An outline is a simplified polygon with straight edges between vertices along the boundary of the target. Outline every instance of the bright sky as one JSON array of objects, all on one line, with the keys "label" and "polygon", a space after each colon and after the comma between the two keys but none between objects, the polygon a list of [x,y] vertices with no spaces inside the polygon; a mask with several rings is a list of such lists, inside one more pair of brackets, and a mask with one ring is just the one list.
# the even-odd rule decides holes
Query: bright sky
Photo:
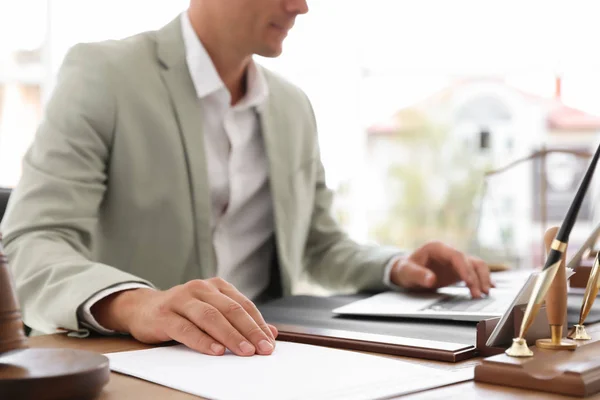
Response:
[{"label": "bright sky", "polygon": [[[563,99],[568,104],[600,115],[600,53],[597,49],[600,30],[597,2],[570,0],[552,1],[526,0],[309,0],[310,14],[298,18],[296,26],[285,43],[284,56],[274,60],[259,60],[302,87],[312,99],[319,121],[325,162],[333,183],[351,176],[358,167],[354,160],[361,155],[365,127],[441,88],[453,78],[468,75],[495,74],[505,76],[510,83],[536,94],[551,96],[554,89],[553,76],[558,71],[563,74]],[[188,0],[175,0],[152,2],[145,0],[0,0],[0,78],[2,74],[2,53],[21,47],[34,47],[44,40],[49,31],[51,75],[55,73],[66,50],[76,42],[118,38],[145,30],[158,28],[172,19],[187,5]],[[50,30],[46,29],[45,3],[50,4]],[[342,155],[338,149],[341,140],[349,147]]]}]

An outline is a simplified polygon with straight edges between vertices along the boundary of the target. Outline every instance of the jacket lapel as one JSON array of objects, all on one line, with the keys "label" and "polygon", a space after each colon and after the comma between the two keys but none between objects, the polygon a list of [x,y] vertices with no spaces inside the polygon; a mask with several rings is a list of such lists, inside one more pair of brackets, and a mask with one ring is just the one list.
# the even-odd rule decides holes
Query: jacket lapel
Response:
[{"label": "jacket lapel", "polygon": [[210,194],[204,142],[204,136],[202,131],[203,121],[199,103],[187,65],[183,40],[182,36],[180,19],[178,18],[157,32],[158,57],[161,65],[161,75],[170,95],[173,108],[179,125],[181,138],[183,145],[190,184],[192,205],[195,223],[195,237],[196,256],[205,278],[215,276],[216,272],[216,261],[214,252],[210,220],[211,211],[210,202]]},{"label": "jacket lapel", "polygon": [[[288,153],[287,145],[285,140],[286,122],[276,100],[276,94],[271,91],[268,100],[259,110],[262,134],[269,167],[269,182],[273,206],[275,224],[274,228],[283,292],[287,293],[290,286],[289,264],[290,265],[289,255],[286,250],[288,223],[286,212],[287,204],[290,200],[289,163],[285,161]],[[273,85],[269,85],[271,90]]]}]

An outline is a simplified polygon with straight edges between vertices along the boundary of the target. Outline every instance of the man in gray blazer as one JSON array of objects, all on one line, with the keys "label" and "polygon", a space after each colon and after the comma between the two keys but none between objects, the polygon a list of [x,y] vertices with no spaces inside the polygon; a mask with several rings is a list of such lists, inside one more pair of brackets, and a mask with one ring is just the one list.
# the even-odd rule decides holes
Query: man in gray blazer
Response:
[{"label": "man in gray blazer", "polygon": [[1,228],[26,324],[40,332],[92,329],[101,333],[127,332],[143,342],[156,343],[173,339],[206,354],[221,355],[227,348],[237,355],[271,354],[278,331],[264,321],[254,303],[265,296],[290,295],[303,271],[327,287],[383,290],[394,286],[436,288],[464,279],[475,298],[492,286],[486,264],[438,242],[427,243],[412,253],[355,244],[340,229],[330,214],[332,195],[326,186],[318,147],[317,130],[310,102],[301,90],[253,62],[253,54],[274,57],[281,53],[283,41],[297,16],[308,11],[305,0],[191,0],[189,10],[160,30],[117,41],[77,45],[68,52],[35,139],[24,159],[22,178],[13,193]]}]

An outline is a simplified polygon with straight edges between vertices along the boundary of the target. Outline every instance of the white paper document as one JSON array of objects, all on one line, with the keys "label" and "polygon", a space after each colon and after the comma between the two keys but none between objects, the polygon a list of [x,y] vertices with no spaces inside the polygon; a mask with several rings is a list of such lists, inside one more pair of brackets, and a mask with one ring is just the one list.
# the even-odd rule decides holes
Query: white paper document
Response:
[{"label": "white paper document", "polygon": [[277,342],[276,350],[269,356],[239,357],[228,352],[222,356],[207,356],[189,349],[181,345],[144,350],[105,354],[110,359],[110,366],[113,371],[129,375],[209,399],[227,400],[250,399],[270,400],[303,399],[338,399],[342,400],[381,399],[473,379],[473,367],[452,371],[424,366],[384,357],[322,347],[288,342]]}]

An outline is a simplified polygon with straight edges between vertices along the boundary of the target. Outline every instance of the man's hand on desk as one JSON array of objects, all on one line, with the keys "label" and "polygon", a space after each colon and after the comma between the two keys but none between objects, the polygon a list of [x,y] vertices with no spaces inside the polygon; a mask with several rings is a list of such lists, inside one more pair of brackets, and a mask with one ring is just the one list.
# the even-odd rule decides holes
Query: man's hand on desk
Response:
[{"label": "man's hand on desk", "polygon": [[147,343],[157,343],[174,340],[202,353],[212,355],[223,355],[226,347],[239,356],[248,356],[256,354],[267,355],[273,352],[278,329],[266,323],[255,305],[230,284],[219,278],[214,278],[206,280],[194,280],[165,291],[142,288],[118,292],[101,300],[92,307],[92,313],[98,322],[108,329],[129,333],[138,340]]},{"label": "man's hand on desk", "polygon": [[489,289],[494,286],[490,278],[489,269],[484,261],[475,257],[469,256],[438,241],[427,243],[415,251],[406,258],[398,261],[393,267],[391,273],[391,281],[395,284],[410,289],[435,289],[456,283],[461,280],[465,282],[473,297],[480,298],[482,293],[489,294]]}]

